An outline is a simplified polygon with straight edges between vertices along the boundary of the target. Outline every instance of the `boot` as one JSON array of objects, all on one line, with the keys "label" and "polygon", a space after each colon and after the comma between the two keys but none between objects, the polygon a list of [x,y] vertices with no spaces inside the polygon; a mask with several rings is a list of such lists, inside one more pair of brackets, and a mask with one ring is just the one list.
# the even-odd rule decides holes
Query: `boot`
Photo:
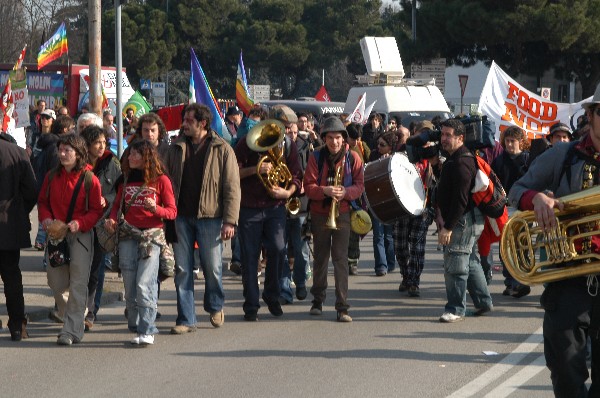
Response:
[{"label": "boot", "polygon": [[29,337],[29,336],[26,329],[27,320],[23,320],[20,326],[15,329],[10,329],[11,339],[13,341],[20,341]]}]

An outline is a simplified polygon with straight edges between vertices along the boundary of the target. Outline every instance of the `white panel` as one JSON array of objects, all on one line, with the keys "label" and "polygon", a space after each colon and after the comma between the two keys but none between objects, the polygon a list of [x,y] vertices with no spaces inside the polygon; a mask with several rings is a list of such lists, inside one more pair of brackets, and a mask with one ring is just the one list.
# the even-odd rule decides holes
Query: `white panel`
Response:
[{"label": "white panel", "polygon": [[395,37],[364,37],[360,42],[361,48],[367,71],[367,74],[371,75],[382,74],[400,76],[404,76],[404,71]]}]

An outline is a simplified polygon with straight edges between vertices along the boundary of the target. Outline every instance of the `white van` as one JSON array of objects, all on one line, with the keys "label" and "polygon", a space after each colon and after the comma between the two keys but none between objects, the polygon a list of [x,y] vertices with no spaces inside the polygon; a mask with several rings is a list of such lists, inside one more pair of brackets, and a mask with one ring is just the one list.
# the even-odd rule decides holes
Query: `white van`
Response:
[{"label": "white van", "polygon": [[344,108],[345,113],[352,113],[362,95],[366,93],[366,106],[376,100],[373,111],[382,115],[386,123],[392,115],[400,118],[403,126],[408,127],[411,121],[430,120],[436,116],[440,116],[444,119],[449,119],[452,115],[446,102],[439,89],[434,84],[419,84],[409,80],[399,84],[377,85],[354,87],[350,89]]},{"label": "white van", "polygon": [[357,76],[358,81],[361,86],[350,88],[343,112],[351,114],[354,110],[361,96],[366,93],[365,107],[376,101],[372,111],[382,114],[385,124],[393,116],[400,117],[403,125],[408,127],[411,121],[430,120],[437,115],[446,120],[452,116],[448,106],[440,90],[434,85],[434,81],[417,79],[404,79],[404,70],[395,37],[364,37],[360,42],[361,48],[367,71],[366,75]]}]

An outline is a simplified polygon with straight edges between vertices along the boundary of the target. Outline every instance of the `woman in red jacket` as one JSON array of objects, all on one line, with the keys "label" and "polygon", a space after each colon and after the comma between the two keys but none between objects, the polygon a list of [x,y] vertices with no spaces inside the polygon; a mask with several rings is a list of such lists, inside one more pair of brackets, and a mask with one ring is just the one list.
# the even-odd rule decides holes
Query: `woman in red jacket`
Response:
[{"label": "woman in red jacket", "polygon": [[[65,321],[57,341],[58,345],[69,345],[80,342],[83,337],[87,294],[87,287],[93,254],[93,239],[92,228],[102,215],[101,194],[101,187],[97,178],[93,175],[87,162],[88,156],[86,143],[82,137],[71,134],[61,136],[58,142],[58,153],[60,164],[46,174],[38,199],[38,214],[41,225],[48,233],[49,239],[56,241],[66,240],[69,249],[70,263],[66,265],[47,267],[48,283],[53,292],[58,308],[58,315]],[[74,195],[77,184],[79,187],[77,195]],[[74,206],[70,212],[71,202]],[[48,257],[48,247],[45,255]],[[48,264],[52,265],[47,257]]]},{"label": "woman in red jacket", "polygon": [[131,145],[127,159],[122,162],[123,176],[117,180],[117,195],[112,208],[110,218],[106,220],[105,227],[110,231],[115,229],[120,206],[124,219],[119,225],[119,264],[123,277],[129,330],[137,335],[130,343],[145,346],[154,343],[154,335],[158,330],[155,325],[158,289],[157,279],[159,268],[159,258],[161,247],[166,244],[163,228],[163,219],[175,219],[177,212],[172,186],[169,178],[165,175],[155,147],[146,140],[140,140]]}]

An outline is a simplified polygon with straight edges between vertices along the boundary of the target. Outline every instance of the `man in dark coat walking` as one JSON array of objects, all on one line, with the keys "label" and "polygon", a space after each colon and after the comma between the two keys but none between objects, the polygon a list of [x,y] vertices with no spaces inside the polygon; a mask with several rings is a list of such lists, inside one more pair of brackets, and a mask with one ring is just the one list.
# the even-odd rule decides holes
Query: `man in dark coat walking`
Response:
[{"label": "man in dark coat walking", "polygon": [[0,134],[0,275],[4,284],[4,290],[9,319],[8,324],[12,341],[18,341],[27,337],[22,278],[19,266],[20,256],[20,249],[31,247],[29,214],[37,200],[36,182],[30,162],[25,151],[12,142],[10,137],[5,134]]}]

